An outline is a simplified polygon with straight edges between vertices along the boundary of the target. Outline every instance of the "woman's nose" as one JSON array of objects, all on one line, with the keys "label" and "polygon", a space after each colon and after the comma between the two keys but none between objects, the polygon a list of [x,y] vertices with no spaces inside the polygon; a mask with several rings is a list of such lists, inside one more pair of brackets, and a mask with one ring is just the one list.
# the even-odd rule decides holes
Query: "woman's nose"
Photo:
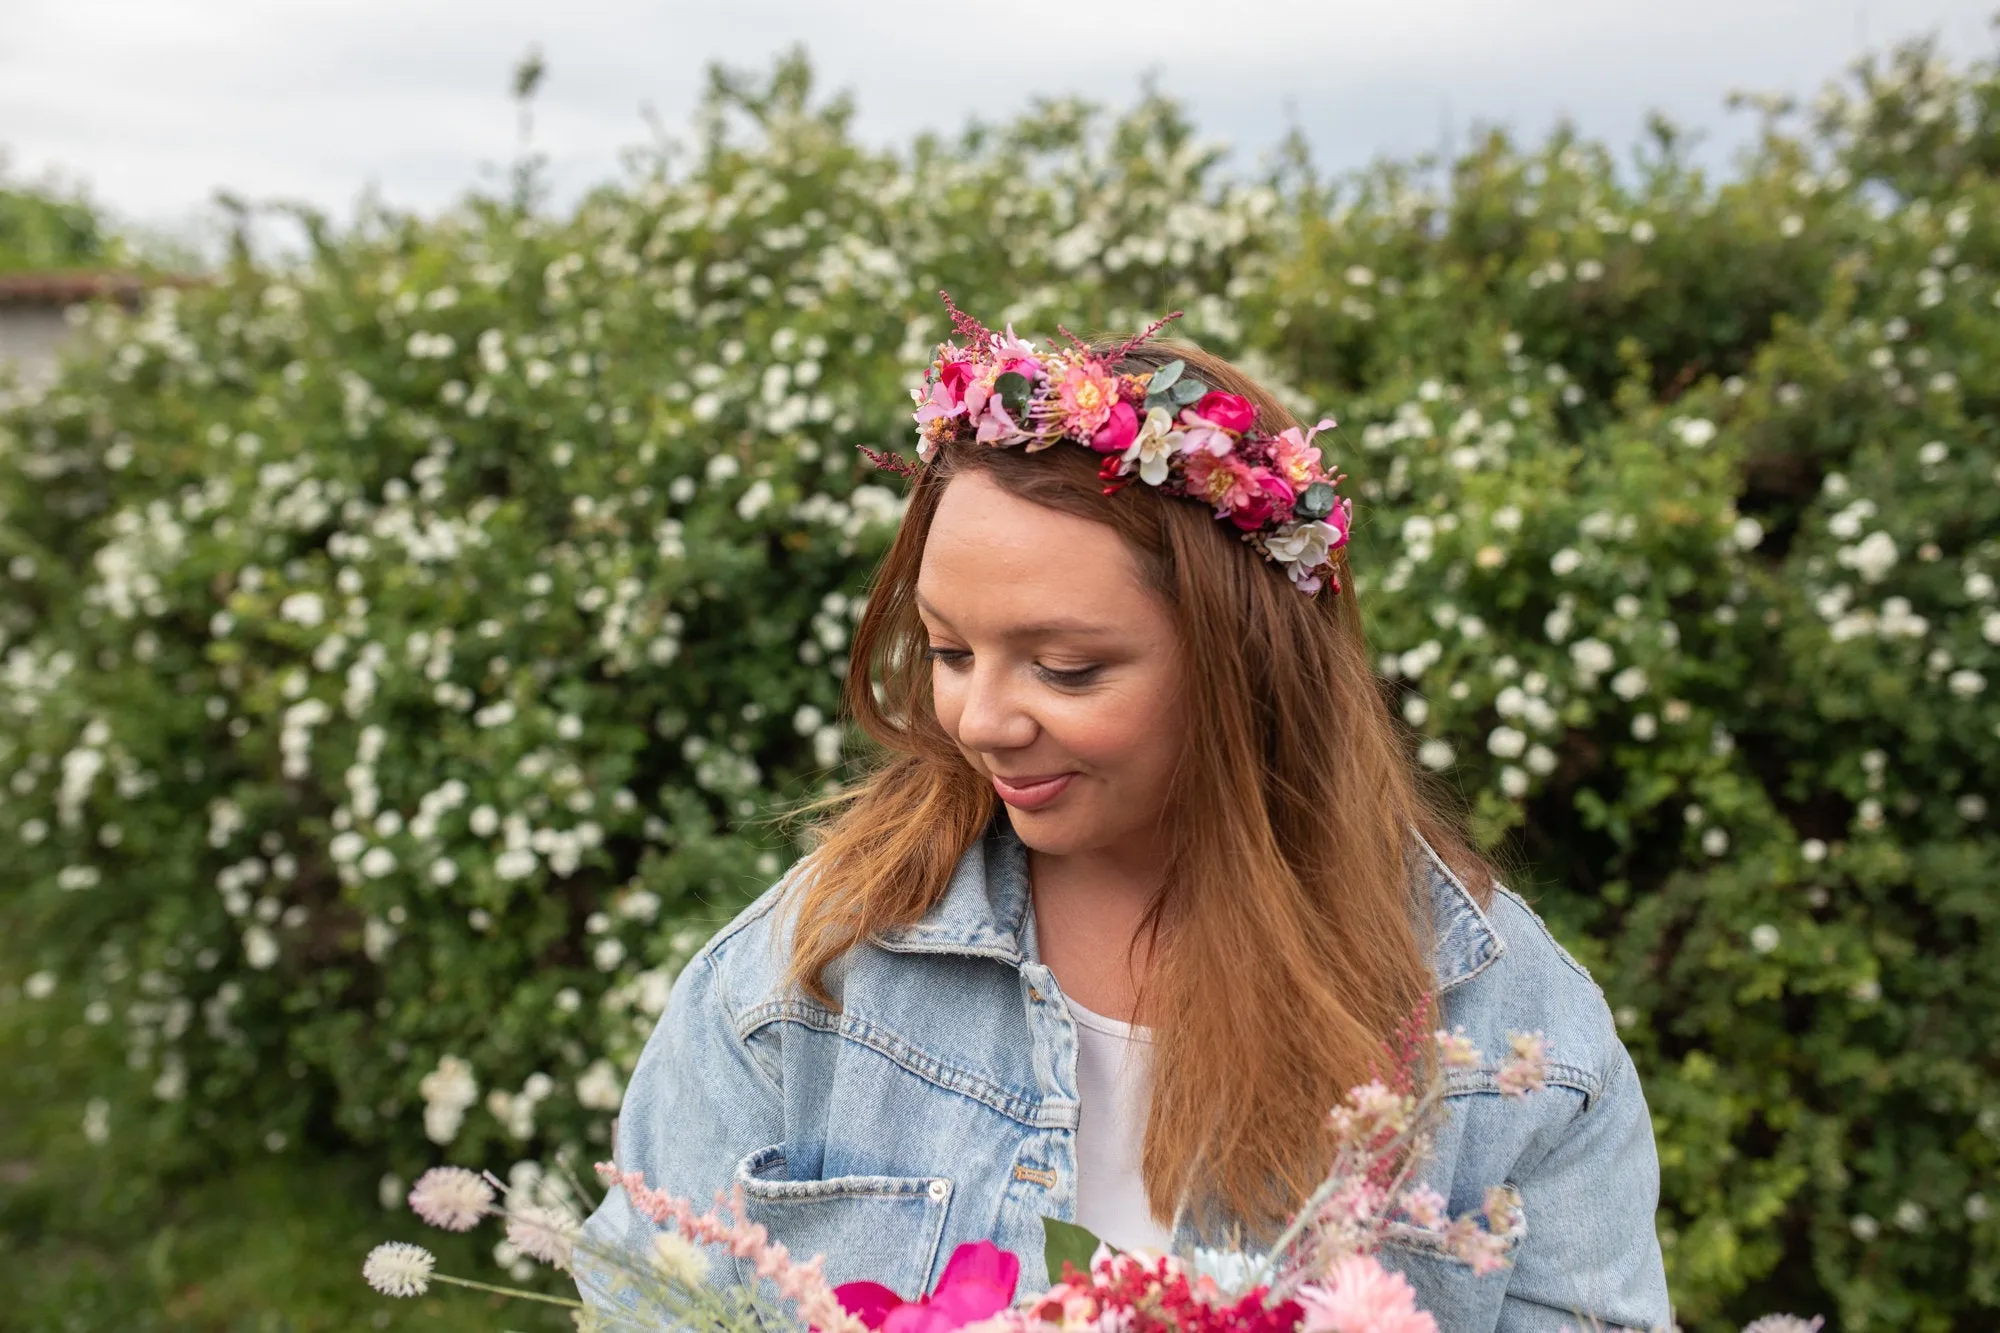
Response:
[{"label": "woman's nose", "polygon": [[957,741],[963,748],[983,752],[994,752],[1022,748],[1032,743],[1038,732],[1037,724],[1018,696],[1017,683],[1010,671],[975,665],[967,685],[959,720]]}]

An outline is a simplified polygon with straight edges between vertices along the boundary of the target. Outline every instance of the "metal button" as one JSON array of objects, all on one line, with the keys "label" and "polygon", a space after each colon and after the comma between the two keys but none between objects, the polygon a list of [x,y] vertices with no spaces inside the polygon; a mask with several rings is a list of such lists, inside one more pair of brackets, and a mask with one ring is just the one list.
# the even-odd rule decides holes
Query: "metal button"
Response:
[{"label": "metal button", "polygon": [[949,1196],[950,1186],[946,1180],[938,1179],[930,1182],[927,1192],[930,1198],[935,1201],[942,1202]]}]

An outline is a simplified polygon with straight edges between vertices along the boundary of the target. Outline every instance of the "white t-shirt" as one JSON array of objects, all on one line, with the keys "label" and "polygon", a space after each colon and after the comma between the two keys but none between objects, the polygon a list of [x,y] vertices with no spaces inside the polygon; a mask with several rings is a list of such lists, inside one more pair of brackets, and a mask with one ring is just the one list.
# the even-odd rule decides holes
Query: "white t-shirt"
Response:
[{"label": "white t-shirt", "polygon": [[1150,1031],[1093,1013],[1068,999],[1078,1041],[1076,1069],[1081,1121],[1075,1138],[1077,1207],[1076,1223],[1119,1249],[1148,1249],[1167,1254],[1172,1251],[1171,1233],[1152,1218],[1146,1199],[1141,1169],[1141,1154],[1149,1107],[1152,1042]]}]

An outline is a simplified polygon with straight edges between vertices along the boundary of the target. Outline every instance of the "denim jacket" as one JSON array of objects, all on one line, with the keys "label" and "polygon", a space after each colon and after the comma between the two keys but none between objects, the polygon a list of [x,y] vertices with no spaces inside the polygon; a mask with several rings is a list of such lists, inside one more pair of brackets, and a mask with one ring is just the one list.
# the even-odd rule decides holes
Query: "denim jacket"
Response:
[{"label": "denim jacket", "polygon": [[[683,971],[627,1089],[615,1141],[619,1166],[703,1206],[720,1189],[742,1186],[752,1218],[798,1255],[824,1254],[831,1282],[874,1279],[909,1297],[930,1289],[957,1244],[986,1237],[1021,1257],[1023,1292],[1044,1285],[1042,1217],[1073,1219],[1077,1106],[1075,1027],[1060,988],[1035,951],[1025,850],[1002,819],[960,862],[944,896],[923,920],[854,949],[827,976],[839,1008],[826,1008],[784,985],[790,942],[781,881],[720,932]],[[1505,1271],[1483,1278],[1423,1245],[1414,1231],[1382,1257],[1408,1277],[1444,1333],[1551,1333],[1565,1327],[1666,1327],[1669,1303],[1655,1228],[1658,1164],[1645,1100],[1599,989],[1518,896],[1499,888],[1483,910],[1426,842],[1413,838],[1412,872],[1431,913],[1442,1018],[1496,1058],[1512,1031],[1542,1031],[1551,1050],[1546,1090],[1516,1100],[1499,1095],[1494,1066],[1450,1071],[1446,1118],[1423,1176],[1459,1214],[1480,1208],[1487,1188],[1510,1183],[1520,1192],[1526,1224]],[[643,1260],[653,1226],[614,1189],[586,1225],[587,1242]],[[720,1254],[711,1275],[755,1280],[737,1261]],[[617,1300],[584,1282],[587,1301]],[[1183,1221],[1177,1248],[1196,1240]]]}]

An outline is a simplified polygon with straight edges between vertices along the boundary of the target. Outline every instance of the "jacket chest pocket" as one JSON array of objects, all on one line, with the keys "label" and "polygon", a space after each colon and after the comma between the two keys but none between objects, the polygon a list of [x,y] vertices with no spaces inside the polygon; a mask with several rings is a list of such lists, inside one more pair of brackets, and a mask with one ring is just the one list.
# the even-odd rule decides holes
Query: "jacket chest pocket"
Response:
[{"label": "jacket chest pocket", "polygon": [[[909,1300],[924,1294],[931,1284],[952,1192],[952,1181],[939,1177],[850,1176],[811,1180],[790,1180],[783,1145],[774,1145],[749,1154],[738,1164],[733,1180],[744,1191],[749,1221],[760,1224],[800,1262],[822,1254],[829,1287],[853,1281],[877,1281]],[[747,1285],[758,1281],[753,1261],[735,1260],[740,1280]]]}]

